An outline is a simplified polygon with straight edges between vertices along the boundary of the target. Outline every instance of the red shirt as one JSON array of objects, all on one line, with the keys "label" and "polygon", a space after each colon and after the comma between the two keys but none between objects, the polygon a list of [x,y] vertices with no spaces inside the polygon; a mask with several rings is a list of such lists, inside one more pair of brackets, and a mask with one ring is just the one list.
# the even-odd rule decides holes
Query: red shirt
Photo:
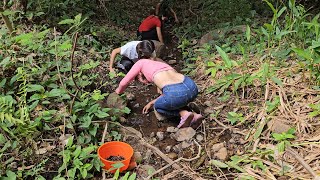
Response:
[{"label": "red shirt", "polygon": [[150,16],[149,16],[145,19],[144,19],[140,25],[138,30],[140,31],[138,32],[147,31],[148,31],[156,27],[161,27],[161,22],[159,18],[156,16],[152,15]]}]

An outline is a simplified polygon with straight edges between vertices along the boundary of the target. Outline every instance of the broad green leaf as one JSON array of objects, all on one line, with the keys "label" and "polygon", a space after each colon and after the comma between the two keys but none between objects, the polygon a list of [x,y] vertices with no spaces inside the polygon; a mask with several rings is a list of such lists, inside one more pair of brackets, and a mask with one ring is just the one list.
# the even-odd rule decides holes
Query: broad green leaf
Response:
[{"label": "broad green leaf", "polygon": [[222,58],[224,62],[226,67],[229,68],[233,67],[232,66],[232,63],[228,56],[220,47],[216,45],[217,46],[215,46],[218,52]]},{"label": "broad green leaf", "polygon": [[3,78],[5,79],[1,80],[0,84],[0,88],[3,88],[7,80],[7,78]]},{"label": "broad green leaf", "polygon": [[303,50],[299,48],[292,48],[293,51],[297,53],[297,55],[307,60],[312,60],[311,53],[309,51]]},{"label": "broad green leaf", "polygon": [[272,81],[276,83],[277,85],[282,86],[283,84],[281,80],[274,76],[272,78],[271,76]]},{"label": "broad green leaf", "polygon": [[283,7],[278,11],[277,15],[278,19],[283,13],[286,9],[285,5],[284,7]]},{"label": "broad green leaf", "polygon": [[73,178],[74,180],[76,172],[76,168],[73,168],[68,170],[68,174],[69,178]]},{"label": "broad green leaf", "polygon": [[73,24],[74,22],[74,20],[72,19],[66,19],[61,21],[57,24]]},{"label": "broad green leaf", "polygon": [[246,29],[246,36],[248,43],[250,41],[251,35],[251,30],[249,26],[247,24]]},{"label": "broad green leaf", "polygon": [[133,173],[133,175],[132,173],[128,179],[129,180],[135,180],[136,178],[136,173]]},{"label": "broad green leaf", "polygon": [[27,88],[27,92],[36,92],[34,91],[39,92],[44,92],[45,91],[43,86],[42,85],[32,84],[28,84]]},{"label": "broad green leaf", "polygon": [[9,170],[6,171],[7,178],[5,179],[10,180],[16,180],[17,177],[15,173]]},{"label": "broad green leaf", "polygon": [[11,57],[9,56],[5,58],[0,62],[0,66],[5,67],[10,64],[11,60]]},{"label": "broad green leaf", "polygon": [[74,159],[75,158],[76,158],[80,155],[81,151],[81,146],[77,146],[76,150],[73,152]]}]

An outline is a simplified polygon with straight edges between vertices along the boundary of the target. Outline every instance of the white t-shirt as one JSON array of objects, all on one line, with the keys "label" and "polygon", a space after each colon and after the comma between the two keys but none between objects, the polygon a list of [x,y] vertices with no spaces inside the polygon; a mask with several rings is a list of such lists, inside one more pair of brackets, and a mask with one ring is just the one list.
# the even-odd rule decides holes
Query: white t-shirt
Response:
[{"label": "white t-shirt", "polygon": [[138,55],[136,49],[137,44],[141,42],[142,41],[132,41],[125,44],[125,45],[120,47],[121,51],[120,49],[120,54],[123,56],[125,56],[132,60],[138,58]]}]

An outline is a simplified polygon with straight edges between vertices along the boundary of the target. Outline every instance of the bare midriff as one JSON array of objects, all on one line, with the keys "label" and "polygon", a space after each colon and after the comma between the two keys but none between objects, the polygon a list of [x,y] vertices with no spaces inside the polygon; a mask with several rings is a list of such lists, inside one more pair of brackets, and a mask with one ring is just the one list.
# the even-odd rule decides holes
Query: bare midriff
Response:
[{"label": "bare midriff", "polygon": [[180,83],[184,81],[184,75],[181,74],[177,72],[173,69],[169,70],[161,71],[155,74],[153,78],[153,81],[159,89],[161,89],[165,86],[167,85]]}]

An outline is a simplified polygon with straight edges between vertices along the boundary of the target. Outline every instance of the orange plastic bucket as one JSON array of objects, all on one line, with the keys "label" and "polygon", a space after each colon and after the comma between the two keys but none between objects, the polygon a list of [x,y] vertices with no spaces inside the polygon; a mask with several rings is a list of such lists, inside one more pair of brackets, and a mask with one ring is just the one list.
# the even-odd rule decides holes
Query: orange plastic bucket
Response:
[{"label": "orange plastic bucket", "polygon": [[[118,163],[120,162],[124,164],[125,165],[118,170],[121,172],[127,169],[129,165],[131,158],[133,155],[133,149],[129,144],[122,142],[116,141],[112,141],[110,142],[105,143],[98,148],[98,155],[100,159],[104,164],[106,166],[102,167],[108,171],[108,172],[115,173],[116,169],[114,170],[109,171],[109,169],[113,168],[112,164]],[[124,157],[124,160],[120,161],[112,161],[106,160],[111,156],[120,156]]]}]

